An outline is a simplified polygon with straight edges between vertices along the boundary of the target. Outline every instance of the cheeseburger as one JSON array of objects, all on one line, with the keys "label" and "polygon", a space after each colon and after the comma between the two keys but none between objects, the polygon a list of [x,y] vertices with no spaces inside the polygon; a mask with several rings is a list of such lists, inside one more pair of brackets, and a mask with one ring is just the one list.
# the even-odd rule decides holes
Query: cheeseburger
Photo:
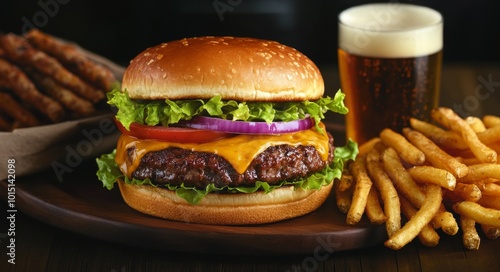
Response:
[{"label": "cheeseburger", "polygon": [[124,201],[133,209],[149,215],[182,222],[235,225],[268,223],[296,217],[309,213],[321,206],[330,193],[334,179],[341,176],[344,162],[357,154],[356,144],[352,142],[341,148],[334,148],[334,140],[321,121],[329,111],[345,114],[347,110],[343,103],[344,94],[339,90],[333,98],[324,96],[324,82],[316,65],[303,54],[292,48],[273,41],[233,37],[198,37],[165,43],[146,49],[131,61],[123,77],[121,88],[108,93],[108,103],[117,109],[116,116],[117,125],[122,133],[113,152],[98,159],[98,177],[109,190],[117,183]]}]

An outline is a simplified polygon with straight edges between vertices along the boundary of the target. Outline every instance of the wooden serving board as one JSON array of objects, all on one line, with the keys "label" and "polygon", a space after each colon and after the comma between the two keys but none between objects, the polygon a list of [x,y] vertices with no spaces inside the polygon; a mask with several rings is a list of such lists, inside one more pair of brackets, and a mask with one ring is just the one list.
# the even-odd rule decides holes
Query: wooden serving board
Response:
[{"label": "wooden serving board", "polygon": [[[123,244],[171,251],[219,254],[251,255],[288,254],[305,254],[309,255],[325,252],[331,253],[338,251],[367,247],[382,243],[387,238],[384,226],[375,226],[366,221],[352,227],[345,223],[345,215],[338,211],[332,193],[328,200],[317,210],[305,216],[276,223],[247,226],[221,226],[184,223],[155,218],[138,212],[128,207],[123,201],[117,187],[109,192],[95,176],[96,168],[95,162],[90,160],[78,167],[60,183],[50,169],[43,173],[16,178],[16,208],[21,211],[35,218],[51,225],[87,236]],[[2,191],[6,192],[7,183],[4,179],[0,184]],[[0,196],[6,201],[7,193]]]}]

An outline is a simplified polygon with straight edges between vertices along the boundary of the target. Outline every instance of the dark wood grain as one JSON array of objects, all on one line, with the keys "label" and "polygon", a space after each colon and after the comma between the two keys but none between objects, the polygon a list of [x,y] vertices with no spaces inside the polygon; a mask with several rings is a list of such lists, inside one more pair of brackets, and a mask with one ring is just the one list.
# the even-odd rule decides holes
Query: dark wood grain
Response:
[{"label": "dark wood grain", "polygon": [[76,234],[70,231],[53,227],[22,213],[18,213],[19,230],[17,247],[18,253],[16,265],[8,265],[4,255],[0,256],[0,271],[170,271],[326,271],[482,271],[500,271],[500,258],[498,258],[499,240],[494,241],[483,239],[480,250],[476,251],[467,251],[463,247],[459,236],[449,236],[443,235],[440,244],[434,248],[427,248],[420,245],[416,240],[397,252],[379,245],[355,250],[329,253],[326,259],[315,258],[313,253],[306,254],[254,256],[209,254],[176,252],[143,247],[125,246],[121,244]]}]

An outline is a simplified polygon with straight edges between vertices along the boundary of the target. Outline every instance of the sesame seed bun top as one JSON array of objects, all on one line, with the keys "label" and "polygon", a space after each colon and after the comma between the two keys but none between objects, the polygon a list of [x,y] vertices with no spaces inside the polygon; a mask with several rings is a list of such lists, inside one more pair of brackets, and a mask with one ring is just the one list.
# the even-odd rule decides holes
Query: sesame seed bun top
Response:
[{"label": "sesame seed bun top", "polygon": [[252,101],[271,101],[275,102],[290,101],[317,100],[324,95],[324,83],[320,72],[316,65],[307,57],[295,49],[276,42],[250,38],[228,37],[201,37],[197,38],[188,38],[161,44],[147,49],[133,59],[125,72],[122,83],[122,89],[127,91],[132,99],[172,99],[208,99],[220,94],[223,100]]}]

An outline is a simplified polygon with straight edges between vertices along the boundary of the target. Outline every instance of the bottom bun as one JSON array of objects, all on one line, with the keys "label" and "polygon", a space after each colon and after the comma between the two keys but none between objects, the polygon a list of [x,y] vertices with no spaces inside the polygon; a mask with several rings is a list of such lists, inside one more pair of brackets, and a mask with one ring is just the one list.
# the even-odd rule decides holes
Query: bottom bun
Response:
[{"label": "bottom bun", "polygon": [[206,195],[198,205],[190,205],[173,191],[147,185],[130,185],[120,179],[118,183],[124,201],[132,208],[149,215],[171,220],[192,223],[223,225],[261,224],[274,222],[305,215],[317,209],[324,203],[331,191],[333,182],[319,190],[311,190],[295,189],[291,186],[275,189],[269,193],[259,192],[247,194],[220,194],[214,193]]}]

